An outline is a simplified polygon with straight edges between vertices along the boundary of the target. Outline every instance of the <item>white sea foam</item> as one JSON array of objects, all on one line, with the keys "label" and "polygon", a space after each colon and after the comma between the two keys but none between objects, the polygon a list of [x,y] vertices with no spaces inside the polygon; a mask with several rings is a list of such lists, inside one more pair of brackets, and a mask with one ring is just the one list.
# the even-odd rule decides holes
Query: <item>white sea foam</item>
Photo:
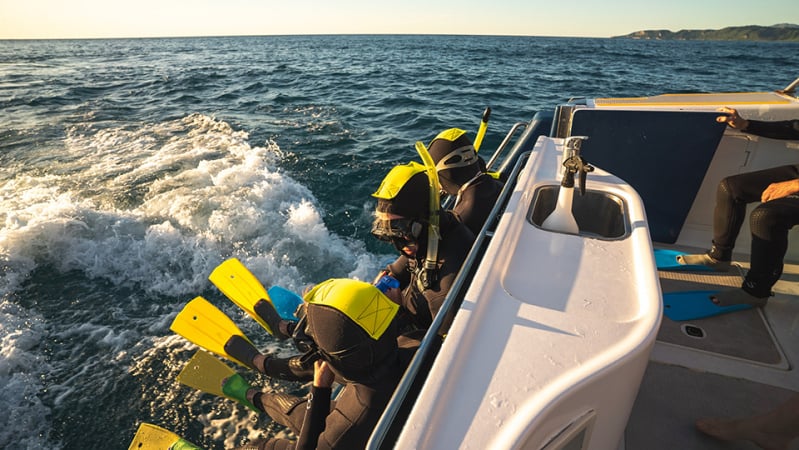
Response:
[{"label": "white sea foam", "polygon": [[[162,334],[173,316],[159,312],[154,318],[135,319],[121,328],[89,322],[56,327],[11,301],[37,267],[49,266],[62,273],[77,271],[85,276],[162,297],[184,298],[209,288],[208,275],[223,259],[233,255],[242,259],[266,286],[276,284],[297,291],[328,276],[371,277],[377,266],[377,257],[368,253],[363,243],[336,235],[325,226],[319,205],[311,190],[278,169],[282,152],[275,142],[251,147],[247,134],[211,117],[197,114],[178,120],[130,129],[95,129],[88,125],[69,128],[63,153],[54,156],[47,170],[5,169],[0,177],[0,323],[2,341],[0,367],[0,410],[10,411],[0,421],[0,448],[59,448],[49,439],[48,407],[40,400],[43,373],[56,374],[60,382],[47,386],[46,402],[56,408],[72,401],[84,402],[85,386],[91,385],[100,393],[113,391],[112,366],[130,364],[134,376],[154,358],[185,360],[174,356],[186,343],[173,336],[154,340],[139,333]],[[46,337],[64,342],[80,342],[103,350],[94,356],[79,350],[66,358],[49,367],[37,343]],[[206,425],[208,433],[242,425],[233,419],[215,419]],[[154,394],[157,405],[179,403],[167,387]],[[177,375],[175,367],[158,379]]]},{"label": "white sea foam", "polygon": [[[0,254],[7,268],[2,277],[2,293],[14,292],[37,265],[51,264],[61,271],[78,270],[93,278],[102,278],[164,295],[184,295],[207,287],[207,274],[225,257],[234,255],[254,263],[265,284],[281,284],[293,289],[319,280],[320,273],[350,268],[339,276],[369,277],[361,261],[371,258],[362,243],[332,234],[324,224],[314,193],[276,168],[282,153],[273,141],[262,147],[249,145],[247,133],[233,130],[227,123],[197,114],[171,122],[143,126],[136,130],[117,129],[95,130],[78,127],[70,128],[66,142],[68,159],[51,174],[22,174],[0,181],[0,208],[4,225],[0,231]],[[306,271],[309,266],[321,271]]]},{"label": "white sea foam", "polygon": [[44,326],[40,317],[23,310],[19,306],[5,300],[0,300],[0,393],[0,412],[0,448],[13,449],[60,448],[58,444],[50,441],[50,424],[47,419],[50,409],[42,403],[38,395],[44,388],[42,380],[49,368],[44,358],[34,350],[42,338]]}]

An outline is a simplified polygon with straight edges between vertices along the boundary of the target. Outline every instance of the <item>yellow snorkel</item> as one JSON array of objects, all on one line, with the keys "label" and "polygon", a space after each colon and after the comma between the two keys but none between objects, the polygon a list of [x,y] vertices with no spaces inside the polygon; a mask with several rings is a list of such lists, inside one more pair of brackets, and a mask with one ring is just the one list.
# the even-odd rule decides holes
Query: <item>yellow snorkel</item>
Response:
[{"label": "yellow snorkel", "polygon": [[[487,130],[488,121],[491,113],[491,108],[487,106],[483,113],[478,131],[476,135],[474,143],[475,153],[478,152],[482,142]],[[487,170],[486,173],[493,178],[499,180],[500,176],[499,172],[492,172]]]},{"label": "yellow snorkel", "polygon": [[438,260],[438,244],[440,239],[439,228],[440,188],[436,166],[430,154],[425,146],[421,141],[417,141],[415,147],[421,158],[427,170],[430,186],[430,213],[428,229],[427,253],[424,265],[424,270],[421,282],[425,288],[429,288],[435,280]]},{"label": "yellow snorkel", "polygon": [[490,107],[486,107],[483,113],[478,131],[475,138],[474,144],[475,152],[478,152],[484,137],[487,130],[488,121],[490,116],[491,111]]}]

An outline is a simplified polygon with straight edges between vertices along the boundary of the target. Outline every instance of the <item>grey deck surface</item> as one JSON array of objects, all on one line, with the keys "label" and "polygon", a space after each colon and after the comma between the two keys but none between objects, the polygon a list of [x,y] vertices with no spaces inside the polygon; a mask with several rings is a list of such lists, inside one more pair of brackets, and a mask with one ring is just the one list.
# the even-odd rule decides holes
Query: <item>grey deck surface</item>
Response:
[{"label": "grey deck surface", "polygon": [[680,450],[757,449],[756,445],[745,441],[731,442],[722,442],[707,436],[695,429],[694,424],[696,419],[704,417],[742,417],[767,412],[793,395],[792,391],[752,382],[659,363],[649,363],[625,433],[626,450]]},{"label": "grey deck surface", "polygon": [[[651,361],[648,366],[625,432],[625,450],[682,450],[759,449],[755,444],[746,441],[724,442],[707,436],[695,429],[694,422],[702,417],[744,417],[768,412],[795,393],[791,390],[734,377]],[[772,368],[776,371],[790,371],[794,370],[778,349],[766,319],[760,309],[755,308],[691,321],[675,322],[664,316],[657,340],[689,351],[700,350],[709,354],[735,358]],[[721,289],[740,286],[742,273],[734,268],[729,274],[717,274],[706,272],[660,272],[662,291],[667,292],[690,290]],[[707,335],[703,340],[690,337],[683,331],[686,324],[700,327]],[[782,282],[794,282],[796,266],[791,266]],[[799,450],[799,439],[789,448]],[[695,358],[702,358],[703,353],[693,353]]]}]

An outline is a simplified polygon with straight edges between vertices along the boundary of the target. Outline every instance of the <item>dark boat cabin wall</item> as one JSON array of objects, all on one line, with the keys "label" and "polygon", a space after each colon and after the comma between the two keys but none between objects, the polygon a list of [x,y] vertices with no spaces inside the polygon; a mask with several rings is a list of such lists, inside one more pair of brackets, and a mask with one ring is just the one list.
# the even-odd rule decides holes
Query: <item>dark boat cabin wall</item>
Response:
[{"label": "dark boat cabin wall", "polygon": [[590,137],[583,144],[581,154],[587,162],[617,176],[634,187],[642,198],[646,209],[652,241],[660,243],[674,244],[678,238],[727,125],[715,121],[717,112],[692,111],[595,110],[577,108],[571,115],[568,135]]}]

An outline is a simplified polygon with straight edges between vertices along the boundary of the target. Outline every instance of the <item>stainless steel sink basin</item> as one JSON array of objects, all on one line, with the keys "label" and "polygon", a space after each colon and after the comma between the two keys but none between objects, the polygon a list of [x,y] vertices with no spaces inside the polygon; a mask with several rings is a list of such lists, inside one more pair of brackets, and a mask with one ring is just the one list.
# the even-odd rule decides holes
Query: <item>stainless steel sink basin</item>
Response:
[{"label": "stainless steel sink basin", "polygon": [[[618,196],[602,191],[587,189],[584,195],[580,195],[575,189],[572,211],[579,228],[579,235],[608,239],[621,239],[630,231],[624,201]],[[540,228],[542,223],[554,209],[556,204],[560,185],[547,185],[537,189],[527,216],[527,220]]]}]

